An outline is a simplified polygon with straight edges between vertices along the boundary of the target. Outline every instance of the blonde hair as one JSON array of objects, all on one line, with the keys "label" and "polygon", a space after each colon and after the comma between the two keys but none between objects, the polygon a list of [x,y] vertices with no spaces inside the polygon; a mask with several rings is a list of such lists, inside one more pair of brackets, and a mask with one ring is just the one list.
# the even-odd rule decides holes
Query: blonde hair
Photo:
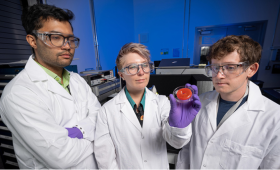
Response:
[{"label": "blonde hair", "polygon": [[128,43],[124,45],[119,52],[118,57],[117,55],[116,63],[118,70],[121,70],[122,68],[123,62],[121,60],[124,56],[130,53],[135,53],[139,55],[145,59],[147,59],[148,62],[150,62],[150,53],[146,46],[139,43]]}]

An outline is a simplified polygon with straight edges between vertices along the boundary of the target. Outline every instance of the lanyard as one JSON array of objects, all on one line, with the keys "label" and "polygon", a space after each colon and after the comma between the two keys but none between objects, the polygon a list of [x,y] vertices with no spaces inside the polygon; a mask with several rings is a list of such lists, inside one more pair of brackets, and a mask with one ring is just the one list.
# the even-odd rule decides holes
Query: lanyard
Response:
[{"label": "lanyard", "polygon": [[[247,85],[245,94],[243,96],[236,104],[231,107],[223,117],[219,124],[218,125],[217,129],[233,114],[240,104],[245,96],[248,95],[248,91],[249,89],[248,85]],[[220,95],[219,95],[217,103],[217,115],[218,113],[219,103],[220,99]]]}]

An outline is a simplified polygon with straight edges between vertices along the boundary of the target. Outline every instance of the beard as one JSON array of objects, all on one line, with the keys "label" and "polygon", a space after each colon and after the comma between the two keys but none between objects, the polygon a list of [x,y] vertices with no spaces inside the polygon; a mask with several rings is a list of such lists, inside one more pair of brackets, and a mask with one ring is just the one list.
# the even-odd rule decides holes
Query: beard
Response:
[{"label": "beard", "polygon": [[[69,48],[69,50],[64,50],[58,53],[55,53],[53,49],[51,48],[46,47],[44,43],[43,45],[41,44],[37,43],[37,52],[38,56],[35,56],[41,59],[44,63],[52,67],[58,67],[63,68],[70,65],[73,59],[74,53],[75,52],[71,53]],[[59,56],[66,53],[70,55],[70,58],[68,59],[64,59]]]}]

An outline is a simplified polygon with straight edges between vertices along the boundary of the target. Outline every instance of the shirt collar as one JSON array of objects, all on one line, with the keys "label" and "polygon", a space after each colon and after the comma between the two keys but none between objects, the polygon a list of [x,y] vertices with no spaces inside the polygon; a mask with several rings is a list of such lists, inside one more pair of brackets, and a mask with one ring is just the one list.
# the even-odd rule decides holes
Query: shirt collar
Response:
[{"label": "shirt collar", "polygon": [[61,78],[56,74],[51,71],[43,66],[41,64],[34,60],[47,74],[56,80],[59,84],[63,85],[63,88],[65,85],[65,87],[69,85],[70,75],[70,73],[65,69],[64,68],[62,76],[63,80],[63,84],[61,84]]},{"label": "shirt collar", "polygon": [[[125,93],[128,100],[132,107],[133,109],[135,104],[136,104],[133,100],[126,87],[125,88]],[[144,94],[140,103],[143,107],[143,111],[145,107],[145,100],[146,88],[144,91]]]}]

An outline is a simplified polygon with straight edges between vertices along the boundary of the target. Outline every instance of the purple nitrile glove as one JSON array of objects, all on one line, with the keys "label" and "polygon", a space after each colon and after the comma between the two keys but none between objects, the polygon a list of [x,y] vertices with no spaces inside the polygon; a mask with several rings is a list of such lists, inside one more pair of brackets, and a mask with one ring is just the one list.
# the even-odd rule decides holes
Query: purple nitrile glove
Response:
[{"label": "purple nitrile glove", "polygon": [[192,96],[193,100],[186,103],[178,103],[172,94],[169,95],[170,98],[171,108],[169,116],[169,124],[170,126],[180,128],[184,128],[188,126],[193,120],[199,111],[201,107],[201,103],[197,94],[198,94],[198,90],[196,86],[194,85],[186,84],[185,87],[190,87],[194,90],[194,94]]},{"label": "purple nitrile glove", "polygon": [[78,128],[74,127],[72,128],[66,128],[68,131],[68,136],[72,138],[76,138],[81,139],[83,138],[83,134],[82,133]]}]

